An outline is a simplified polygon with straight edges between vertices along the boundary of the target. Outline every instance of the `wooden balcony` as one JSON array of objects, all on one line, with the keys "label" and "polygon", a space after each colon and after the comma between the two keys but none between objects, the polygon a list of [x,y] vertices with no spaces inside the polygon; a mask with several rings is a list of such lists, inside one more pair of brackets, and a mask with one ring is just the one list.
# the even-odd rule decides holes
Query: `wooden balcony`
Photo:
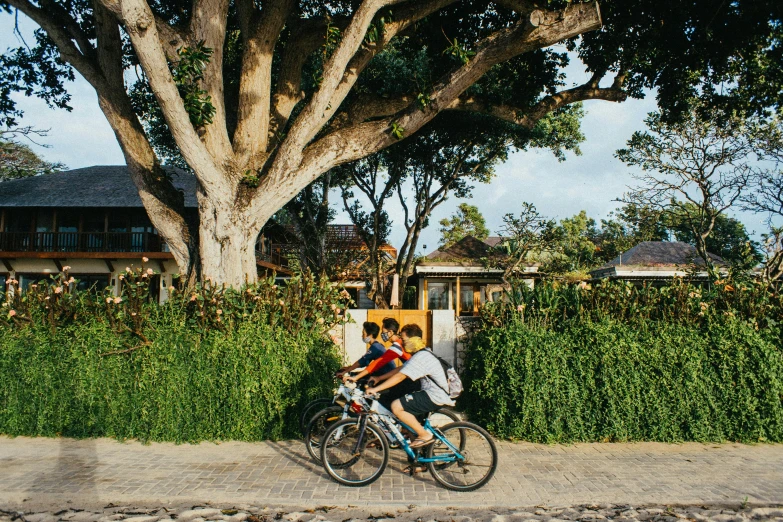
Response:
[{"label": "wooden balcony", "polygon": [[[134,232],[130,233],[116,232],[36,232],[30,233],[0,232],[0,252],[19,254],[28,253],[32,254],[63,253],[86,253],[90,254],[101,253],[165,253],[165,244],[156,233],[144,232]],[[46,255],[29,257],[51,257]]]}]

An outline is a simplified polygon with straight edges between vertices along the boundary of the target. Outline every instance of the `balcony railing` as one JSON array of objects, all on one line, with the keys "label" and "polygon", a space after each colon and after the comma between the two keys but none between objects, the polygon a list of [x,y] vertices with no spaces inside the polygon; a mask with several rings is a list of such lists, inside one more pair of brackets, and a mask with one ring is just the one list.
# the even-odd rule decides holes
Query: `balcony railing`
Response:
[{"label": "balcony railing", "polygon": [[165,244],[156,233],[145,232],[135,232],[131,233],[113,232],[106,233],[48,232],[20,233],[7,232],[0,232],[0,251],[17,252],[161,252]]}]

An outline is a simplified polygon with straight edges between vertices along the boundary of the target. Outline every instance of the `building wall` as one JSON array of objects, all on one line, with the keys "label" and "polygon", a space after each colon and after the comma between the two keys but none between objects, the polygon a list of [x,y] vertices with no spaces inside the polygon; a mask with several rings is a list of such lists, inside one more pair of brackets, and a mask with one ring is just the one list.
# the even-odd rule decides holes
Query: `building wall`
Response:
[{"label": "building wall", "polygon": [[[162,266],[165,271],[161,271],[161,265],[156,259],[144,264],[141,257],[134,259],[109,260],[114,269],[112,272],[105,261],[101,259],[67,258],[58,260],[61,266],[70,266],[69,273],[78,279],[80,275],[105,275],[108,281],[109,286],[113,287],[115,296],[119,294],[118,278],[120,274],[124,273],[126,268],[136,268],[141,267],[152,268],[155,272],[160,274],[160,299],[163,303],[169,296],[168,288],[173,285],[172,275],[178,272],[178,268],[174,260],[162,260]],[[4,270],[8,277],[22,281],[28,278],[36,281],[46,279],[59,273],[59,270],[53,260],[47,259],[25,258],[18,258],[7,261],[14,270]]]}]

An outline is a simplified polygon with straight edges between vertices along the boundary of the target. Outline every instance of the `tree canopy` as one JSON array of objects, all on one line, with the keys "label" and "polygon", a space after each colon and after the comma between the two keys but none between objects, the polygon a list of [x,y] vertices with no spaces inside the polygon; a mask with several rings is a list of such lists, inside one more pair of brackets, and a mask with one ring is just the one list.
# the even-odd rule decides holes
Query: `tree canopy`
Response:
[{"label": "tree canopy", "polygon": [[[237,285],[256,278],[254,240],[267,220],[308,185],[335,166],[364,158],[406,139],[446,113],[477,113],[524,128],[558,132],[545,117],[583,100],[623,101],[655,88],[665,117],[677,118],[696,95],[724,108],[761,112],[780,105],[782,81],[780,67],[781,12],[778,0],[744,0],[718,4],[705,0],[685,4],[645,0],[607,0],[599,4],[552,0],[541,6],[526,0],[500,0],[488,3],[447,0],[193,0],[95,0],[0,0],[0,7],[18,10],[39,25],[35,43],[10,50],[0,58],[0,110],[4,123],[15,124],[22,116],[11,95],[16,92],[39,96],[52,106],[67,108],[70,101],[65,82],[80,73],[96,91],[101,108],[117,136],[148,214],[167,242],[182,271],[195,270],[216,281]],[[181,196],[160,167],[160,159],[180,157],[199,179],[199,223],[187,221]],[[593,76],[584,85],[565,85],[566,50],[573,52]],[[169,142],[168,152],[150,146],[154,140]]]}]

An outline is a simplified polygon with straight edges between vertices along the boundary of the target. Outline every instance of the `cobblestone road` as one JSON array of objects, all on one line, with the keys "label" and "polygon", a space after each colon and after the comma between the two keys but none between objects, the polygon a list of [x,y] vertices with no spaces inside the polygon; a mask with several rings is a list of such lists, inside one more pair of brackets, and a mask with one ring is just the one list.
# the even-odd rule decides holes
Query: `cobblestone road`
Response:
[{"label": "cobblestone road", "polygon": [[638,505],[738,505],[745,500],[751,506],[783,504],[783,445],[623,444],[586,444],[550,446],[499,441],[500,465],[494,478],[486,487],[472,493],[455,493],[438,486],[426,472],[411,478],[400,471],[407,464],[396,451],[382,479],[367,488],[347,488],[330,481],[322,469],[310,461],[300,441],[187,445],[122,443],[107,439],[87,440],[0,437],[0,505],[10,509],[15,506],[101,508],[110,503],[154,507],[210,503],[222,505],[331,506],[487,506],[510,507],[544,505],[564,506],[597,503]]}]

